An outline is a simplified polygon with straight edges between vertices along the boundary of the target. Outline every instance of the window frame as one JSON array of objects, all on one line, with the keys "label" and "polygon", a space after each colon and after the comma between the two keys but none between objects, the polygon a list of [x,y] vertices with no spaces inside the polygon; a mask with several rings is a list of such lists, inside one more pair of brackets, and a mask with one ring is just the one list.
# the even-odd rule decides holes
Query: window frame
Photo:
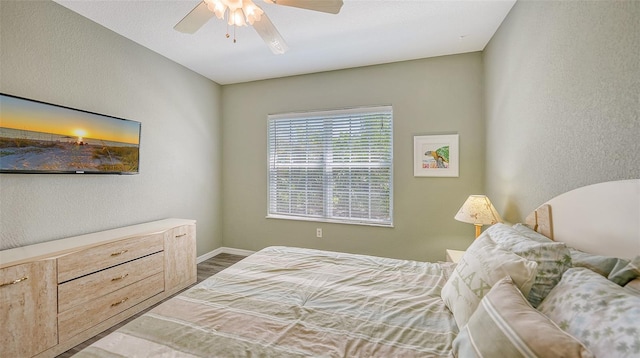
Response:
[{"label": "window frame", "polygon": [[[381,227],[394,227],[393,204],[394,161],[393,154],[393,107],[390,105],[380,105],[378,106],[356,107],[340,109],[269,114],[267,117],[267,149],[266,153],[267,161],[267,219],[282,219],[286,220],[320,222]],[[390,117],[389,125],[390,129],[389,142],[389,161],[388,165],[380,166],[389,169],[389,186],[388,203],[389,217],[388,221],[377,221],[365,219],[353,218],[333,218],[328,215],[327,201],[331,198],[327,193],[331,191],[331,185],[326,185],[327,175],[327,160],[322,161],[323,177],[323,192],[324,196],[323,205],[323,214],[321,217],[313,216],[301,216],[271,213],[271,201],[272,181],[271,170],[272,166],[271,159],[271,120],[296,120],[294,119],[307,120],[313,117],[347,116],[350,114],[358,114],[365,115],[369,113],[378,113],[380,112],[387,112]],[[323,149],[327,151],[328,146]]]}]

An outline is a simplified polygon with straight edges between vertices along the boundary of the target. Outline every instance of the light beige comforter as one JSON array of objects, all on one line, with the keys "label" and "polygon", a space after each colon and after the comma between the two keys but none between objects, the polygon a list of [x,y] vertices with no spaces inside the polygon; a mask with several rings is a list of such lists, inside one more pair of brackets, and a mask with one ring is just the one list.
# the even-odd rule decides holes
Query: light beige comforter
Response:
[{"label": "light beige comforter", "polygon": [[459,332],[452,315],[439,296],[451,267],[445,263],[428,263],[286,247],[270,247],[256,253],[196,286],[169,300],[82,351],[77,357],[342,357],[431,357],[450,356],[452,341]]}]

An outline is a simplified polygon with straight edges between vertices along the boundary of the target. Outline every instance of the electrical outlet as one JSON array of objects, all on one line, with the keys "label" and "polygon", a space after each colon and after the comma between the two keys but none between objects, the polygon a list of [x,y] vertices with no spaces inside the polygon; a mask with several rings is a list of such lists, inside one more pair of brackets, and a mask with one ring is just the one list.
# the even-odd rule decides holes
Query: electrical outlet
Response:
[{"label": "electrical outlet", "polygon": [[317,228],[316,231],[316,237],[318,238],[322,238],[322,228]]}]

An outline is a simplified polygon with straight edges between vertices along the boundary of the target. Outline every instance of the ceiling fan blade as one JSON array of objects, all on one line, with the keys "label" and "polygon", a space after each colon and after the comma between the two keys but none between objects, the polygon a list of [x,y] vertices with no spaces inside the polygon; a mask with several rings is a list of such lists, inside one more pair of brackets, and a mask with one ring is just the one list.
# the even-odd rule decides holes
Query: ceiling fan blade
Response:
[{"label": "ceiling fan blade", "polygon": [[173,28],[179,32],[193,34],[199,29],[210,19],[214,16],[214,13],[208,9],[207,4],[203,1],[199,4],[192,10],[179,22]]},{"label": "ceiling fan blade", "polygon": [[265,0],[265,2],[281,5],[299,8],[328,13],[335,14],[339,13],[343,4],[343,0]]},{"label": "ceiling fan blade", "polygon": [[286,43],[278,31],[270,20],[266,15],[267,14],[262,14],[260,21],[255,21],[252,26],[262,38],[274,54],[283,54],[289,49]]}]

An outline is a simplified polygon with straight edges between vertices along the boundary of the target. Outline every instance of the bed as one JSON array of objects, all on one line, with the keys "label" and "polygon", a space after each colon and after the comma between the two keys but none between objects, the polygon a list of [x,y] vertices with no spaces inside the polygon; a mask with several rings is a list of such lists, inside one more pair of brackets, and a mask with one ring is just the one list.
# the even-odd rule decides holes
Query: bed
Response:
[{"label": "bed", "polygon": [[[640,355],[640,278],[640,179],[602,184],[609,194],[598,198],[598,206],[606,205],[611,216],[621,210],[631,220],[609,228],[610,235],[602,235],[603,222],[594,220],[580,205],[579,225],[597,224],[596,238],[581,228],[579,238],[569,237],[572,247],[559,240],[554,228],[562,228],[561,235],[570,235],[563,225],[573,220],[564,213],[576,210],[560,196],[541,206],[528,217],[525,224],[508,225],[498,224],[487,229],[467,250],[459,263],[430,263],[290,247],[267,247],[153,309],[78,353],[77,357],[443,357],[503,356],[630,357]],[[594,188],[587,187],[585,192],[593,198]],[[601,212],[591,209],[598,218],[603,217]],[[582,196],[572,192],[563,195]]]}]

